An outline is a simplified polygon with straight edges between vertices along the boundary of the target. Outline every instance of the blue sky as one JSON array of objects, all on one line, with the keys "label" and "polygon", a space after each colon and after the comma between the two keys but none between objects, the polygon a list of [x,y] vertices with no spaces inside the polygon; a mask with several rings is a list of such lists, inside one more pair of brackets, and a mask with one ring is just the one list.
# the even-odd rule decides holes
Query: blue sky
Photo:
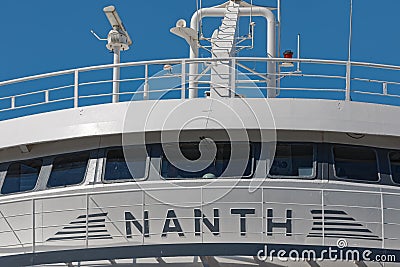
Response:
[{"label": "blue sky", "polygon": [[[152,1],[122,0],[109,1],[99,0],[71,0],[67,1],[39,0],[35,1],[27,0],[3,0],[1,22],[3,35],[0,43],[1,55],[0,81],[31,75],[86,66],[112,63],[112,55],[105,47],[105,42],[99,42],[90,32],[91,28],[104,38],[111,28],[102,10],[106,5],[115,5],[133,41],[133,45],[130,50],[122,53],[121,62],[188,57],[188,46],[183,40],[168,32],[178,19],[183,18],[189,23],[191,15],[196,9],[196,0],[156,0]],[[287,49],[296,50],[296,35],[300,32],[302,40],[301,54],[303,58],[314,58],[346,60],[349,29],[349,0],[282,0],[282,52]],[[400,7],[400,0],[353,0],[353,33],[352,60],[398,65],[400,61],[400,40],[398,14]],[[265,56],[265,22],[258,17],[255,32],[256,46],[254,50],[241,53],[242,56],[250,55]],[[208,19],[205,23],[204,33],[209,35],[219,24],[218,20]],[[253,0],[253,5],[276,6],[276,0]],[[201,0],[204,7],[212,6],[224,2],[217,0]],[[0,95],[4,96],[14,91],[23,92],[21,88],[2,89]],[[378,73],[376,78],[384,78],[399,81],[400,75],[396,74],[390,77]],[[242,24],[242,34],[246,34],[247,26]],[[201,56],[207,56],[207,52],[202,52]],[[215,21],[216,25],[209,27]]]},{"label": "blue sky", "polygon": [[[0,45],[2,53],[0,80],[7,80],[13,78],[52,71],[99,64],[111,63],[112,57],[105,48],[105,44],[98,41],[91,35],[90,30],[94,29],[100,36],[105,36],[110,28],[102,11],[103,7],[112,4],[116,6],[134,42],[132,49],[122,54],[122,61],[132,61],[165,58],[179,58],[188,56],[186,43],[168,32],[179,18],[189,19],[196,6],[196,0],[142,1],[130,0],[111,1],[95,0],[71,0],[67,1],[39,0],[35,1],[27,0],[16,1],[12,0],[3,0],[1,21],[3,36]],[[296,49],[296,33],[302,33],[302,57],[310,58],[347,59],[349,0],[282,0],[282,49]],[[374,61],[382,63],[397,64],[400,60],[398,50],[400,46],[400,36],[398,16],[400,0],[354,0],[354,18],[352,59],[358,61]],[[275,5],[275,0],[252,0],[255,5]],[[211,0],[202,0],[203,6],[211,6],[223,1]],[[262,22],[256,26],[256,35],[262,36]],[[254,51],[261,55],[261,50],[259,45]]]}]

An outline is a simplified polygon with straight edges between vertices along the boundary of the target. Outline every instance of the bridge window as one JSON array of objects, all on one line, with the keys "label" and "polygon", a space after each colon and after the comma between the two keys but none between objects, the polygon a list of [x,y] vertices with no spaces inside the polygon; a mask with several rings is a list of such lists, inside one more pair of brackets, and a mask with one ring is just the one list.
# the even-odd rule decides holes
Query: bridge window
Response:
[{"label": "bridge window", "polygon": [[370,148],[359,147],[343,146],[333,146],[334,162],[334,166],[335,176],[339,178],[352,180],[365,181],[379,181],[377,158],[376,154],[374,150]]},{"label": "bridge window", "polygon": [[[210,156],[205,155],[208,152],[213,153],[211,147],[204,146],[204,155],[201,155],[198,142],[195,143],[180,143],[179,148],[184,158],[174,157],[177,153],[173,150],[172,146],[167,144],[163,146],[164,152],[161,167],[161,175],[165,178],[183,178],[191,179],[198,178],[206,178],[208,179],[220,177],[250,177],[253,170],[253,165],[252,146],[247,143],[216,143],[216,150],[214,154],[210,154]],[[170,153],[166,153],[165,149],[172,149]],[[234,146],[232,150],[232,145]]]},{"label": "bridge window", "polygon": [[391,168],[391,172],[392,178],[394,182],[400,184],[400,152],[392,152],[390,153],[389,154],[390,164]]},{"label": "bridge window", "polygon": [[104,175],[104,181],[114,181],[119,180],[119,181],[136,179],[145,178],[146,174],[147,166],[147,153],[144,148],[140,147],[136,147],[128,147],[124,149],[120,148],[115,148],[107,150],[106,157],[106,161]]},{"label": "bridge window", "polygon": [[62,155],[55,158],[52,165],[52,170],[49,179],[47,183],[47,187],[60,187],[79,184],[83,181],[85,176],[88,162],[90,156],[89,152],[81,152],[79,153]]},{"label": "bridge window", "polygon": [[315,167],[314,146],[311,144],[292,144],[278,143],[276,147],[275,157],[274,158],[273,163],[269,171],[269,176],[274,177],[291,178],[306,177],[310,178],[315,176]]},{"label": "bridge window", "polygon": [[29,191],[34,189],[36,185],[42,164],[42,160],[38,159],[25,160],[27,161],[11,163],[8,168],[7,172],[1,191],[2,194],[7,194],[19,192]]}]

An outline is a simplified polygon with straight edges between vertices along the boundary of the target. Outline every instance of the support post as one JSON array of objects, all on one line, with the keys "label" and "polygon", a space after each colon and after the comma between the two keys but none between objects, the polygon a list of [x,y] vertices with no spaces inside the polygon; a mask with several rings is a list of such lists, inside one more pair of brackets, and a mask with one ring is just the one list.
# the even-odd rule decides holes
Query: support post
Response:
[{"label": "support post", "polygon": [[182,60],[181,67],[181,99],[185,99],[186,83],[186,64],[185,60]]},{"label": "support post", "polygon": [[[298,32],[297,39],[297,59],[300,59],[300,35]],[[297,70],[295,71],[300,72],[301,72],[300,67],[300,61],[298,61],[297,64]]]},{"label": "support post", "polygon": [[351,99],[351,63],[349,60],[346,64],[346,88],[345,99],[346,101],[350,101]]},{"label": "support post", "polygon": [[48,103],[49,101],[49,90],[46,90],[45,93],[45,103]]},{"label": "support post", "polygon": [[383,90],[383,94],[386,95],[388,94],[388,91],[387,84],[388,86],[387,82],[383,82],[382,84]]},{"label": "support post", "polygon": [[[196,80],[198,73],[198,63],[193,61],[189,63],[189,75],[188,80],[189,78],[189,98],[197,98],[198,96],[198,89]],[[191,54],[191,58],[197,58],[198,56],[198,54],[197,53],[192,55],[192,52]]]},{"label": "support post", "polygon": [[11,96],[11,109],[14,109],[15,107],[15,96]]},{"label": "support post", "polygon": [[77,108],[79,105],[79,71],[77,70],[75,70],[74,75],[74,108]]},{"label": "support post", "polygon": [[36,224],[35,209],[36,211],[35,203],[35,199],[32,199],[32,253],[35,253],[36,251]]},{"label": "support post", "polygon": [[348,58],[346,66],[346,93],[345,100],[347,101],[351,101],[351,55],[352,35],[352,20],[353,4],[353,0],[350,0],[350,4],[349,27],[348,49]]},{"label": "support post", "polygon": [[[112,102],[115,103],[119,102],[119,87],[120,71],[120,67],[118,66],[114,66],[113,69],[113,87],[112,98]],[[114,56],[114,60],[113,64],[115,64],[115,65],[120,63],[120,48],[116,47],[115,46],[113,52]]]},{"label": "support post", "polygon": [[232,58],[231,62],[230,77],[230,83],[231,97],[236,97],[236,58]]},{"label": "support post", "polygon": [[149,95],[149,89],[148,72],[148,64],[146,64],[145,67],[145,79],[143,93],[143,99],[146,100],[148,99]]}]

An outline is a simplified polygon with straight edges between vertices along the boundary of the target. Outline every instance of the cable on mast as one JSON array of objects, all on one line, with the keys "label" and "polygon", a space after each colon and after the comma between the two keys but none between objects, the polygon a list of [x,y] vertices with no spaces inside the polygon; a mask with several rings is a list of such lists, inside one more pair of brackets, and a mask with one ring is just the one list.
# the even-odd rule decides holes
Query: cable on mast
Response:
[{"label": "cable on mast", "polygon": [[351,100],[351,53],[352,33],[352,22],[353,4],[353,0],[350,0],[350,17],[349,30],[348,49],[348,60],[346,66],[346,88],[345,99],[347,100]]},{"label": "cable on mast", "polygon": [[250,3],[251,7],[250,8],[250,15],[249,30],[249,36],[252,36],[253,32],[253,28],[252,30],[253,24],[252,15],[253,11],[252,13],[253,9],[253,0],[251,0]]},{"label": "cable on mast", "polygon": [[353,0],[350,0],[350,15],[349,30],[348,47],[348,60],[350,63],[351,59],[351,52],[352,36],[352,22],[353,4]]}]

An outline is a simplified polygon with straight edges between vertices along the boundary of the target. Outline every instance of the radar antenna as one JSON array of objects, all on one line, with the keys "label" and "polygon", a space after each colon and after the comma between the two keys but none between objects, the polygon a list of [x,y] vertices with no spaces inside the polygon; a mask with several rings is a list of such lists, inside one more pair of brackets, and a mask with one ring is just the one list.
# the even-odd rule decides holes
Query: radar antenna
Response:
[{"label": "radar antenna", "polygon": [[[120,50],[124,51],[129,49],[130,45],[132,45],[132,41],[117,12],[115,7],[111,5],[104,8],[103,10],[113,29],[109,31],[107,38],[100,38],[92,29],[91,32],[98,40],[103,41],[107,41],[106,48],[111,51],[114,55],[114,59],[113,64],[118,65],[120,62]],[[119,65],[113,68],[113,103],[119,102],[119,89],[120,69]]]}]

